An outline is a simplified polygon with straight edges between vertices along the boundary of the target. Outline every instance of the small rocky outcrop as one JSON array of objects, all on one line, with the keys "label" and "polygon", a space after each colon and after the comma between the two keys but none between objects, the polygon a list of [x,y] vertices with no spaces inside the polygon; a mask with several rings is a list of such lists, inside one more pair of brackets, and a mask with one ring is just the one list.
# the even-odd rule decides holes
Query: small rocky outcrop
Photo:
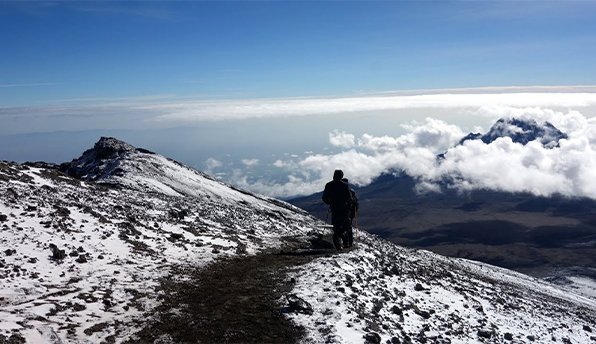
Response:
[{"label": "small rocky outcrop", "polygon": [[418,283],[416,283],[415,288],[414,286],[415,291],[424,291],[426,288],[423,287],[422,284]]},{"label": "small rocky outcrop", "polygon": [[479,329],[477,333],[479,337],[489,339],[494,335],[493,331],[486,329]]},{"label": "small rocky outcrop", "polygon": [[314,311],[312,305],[295,294],[291,294],[287,296],[288,306],[287,308],[288,312],[300,313],[310,315],[312,315]]},{"label": "small rocky outcrop", "polygon": [[371,332],[364,335],[365,343],[368,344],[377,344],[381,343],[381,338],[379,334],[374,332]]},{"label": "small rocky outcrop", "polygon": [[99,141],[95,143],[94,147],[92,151],[97,159],[108,159],[116,157],[129,152],[133,152],[137,149],[131,145],[127,143],[111,137],[101,137]]},{"label": "small rocky outcrop", "polygon": [[75,261],[78,263],[87,263],[87,261],[88,261],[86,256],[84,255],[79,255],[79,256]]},{"label": "small rocky outcrop", "polygon": [[52,254],[51,259],[59,261],[63,260],[67,256],[65,250],[59,249],[55,244],[51,243],[50,242],[49,246],[52,251]]},{"label": "small rocky outcrop", "polygon": [[68,163],[63,163],[58,168],[64,173],[75,178],[94,181],[107,174],[118,174],[122,172],[118,167],[120,159],[126,157],[129,153],[139,152],[153,154],[154,153],[144,149],[137,148],[123,141],[110,137],[101,137],[99,141],[95,143],[94,147],[84,152],[79,158],[75,159]]}]

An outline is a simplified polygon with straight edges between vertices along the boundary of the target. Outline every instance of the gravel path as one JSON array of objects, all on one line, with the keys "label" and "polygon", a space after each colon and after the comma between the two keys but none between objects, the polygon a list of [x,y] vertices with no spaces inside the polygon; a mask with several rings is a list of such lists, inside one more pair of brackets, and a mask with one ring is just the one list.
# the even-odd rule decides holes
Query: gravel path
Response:
[{"label": "gravel path", "polygon": [[164,300],[158,308],[157,320],[147,324],[142,324],[143,328],[130,343],[297,343],[304,333],[303,329],[295,326],[283,315],[285,305],[278,301],[292,290],[293,281],[287,279],[286,273],[289,269],[309,262],[318,257],[333,254],[333,250],[323,247],[318,248],[294,249],[278,252],[234,258],[220,261],[205,268],[194,271],[180,271],[181,275],[192,276],[189,280],[181,282],[171,281],[163,281]]}]

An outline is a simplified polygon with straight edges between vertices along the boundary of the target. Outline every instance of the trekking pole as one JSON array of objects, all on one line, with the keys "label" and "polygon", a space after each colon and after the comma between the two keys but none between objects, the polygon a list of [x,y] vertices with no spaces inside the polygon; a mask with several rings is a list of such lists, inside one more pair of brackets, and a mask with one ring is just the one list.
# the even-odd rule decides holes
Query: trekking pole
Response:
[{"label": "trekking pole", "polygon": [[355,236],[355,240],[353,241],[357,242],[358,240],[359,227],[358,224],[358,210],[356,210],[355,215],[355,223],[356,225],[354,226],[356,234]]},{"label": "trekking pole", "polygon": [[329,215],[331,212],[331,207],[329,207],[328,210],[326,217],[325,224],[325,228],[329,228],[328,221]]}]

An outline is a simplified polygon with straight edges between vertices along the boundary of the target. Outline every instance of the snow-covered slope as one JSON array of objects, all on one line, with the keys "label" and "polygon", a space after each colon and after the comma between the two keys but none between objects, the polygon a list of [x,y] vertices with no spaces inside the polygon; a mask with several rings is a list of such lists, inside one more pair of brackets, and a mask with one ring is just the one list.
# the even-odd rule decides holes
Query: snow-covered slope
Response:
[{"label": "snow-covered slope", "polygon": [[313,315],[297,313],[292,316],[295,321],[308,329],[308,343],[362,343],[365,337],[371,342],[387,343],[596,343],[596,301],[572,293],[541,280],[508,270],[469,260],[443,257],[427,251],[407,249],[363,233],[357,248],[351,252],[330,258],[319,259],[294,272],[293,277],[297,282],[293,291],[298,297],[312,305]]},{"label": "snow-covered slope", "polygon": [[[173,268],[183,265],[203,266],[221,257],[251,254],[282,246],[285,241],[308,236],[317,231],[314,219],[290,206],[282,207],[264,200],[233,190],[222,184],[191,175],[195,181],[204,182],[207,187],[197,190],[199,197],[140,191],[138,187],[128,188],[128,181],[147,176],[142,172],[128,180],[123,176],[117,179],[126,187],[113,189],[97,183],[80,181],[63,175],[54,169],[27,166],[3,162],[0,166],[0,343],[5,337],[26,338],[28,342],[51,343],[71,342],[96,343],[126,338],[137,330],[129,325],[132,320],[146,317],[158,303],[160,278],[171,277]],[[121,165],[141,167],[134,152],[128,161],[120,161]],[[155,168],[167,170],[173,165],[170,161],[157,156],[150,162],[164,161],[164,165]]]},{"label": "snow-covered slope", "polygon": [[[217,263],[223,257],[252,255],[320,237],[324,230],[319,222],[288,204],[236,190],[168,159],[113,139],[103,139],[80,158],[61,168],[79,179],[64,175],[54,166],[44,164],[22,165],[0,161],[0,342],[63,343],[123,342],[141,329],[135,325],[155,316],[154,311],[161,301],[160,279],[185,279],[185,268]],[[312,314],[289,312],[287,316],[307,329],[308,335],[304,342],[355,343],[389,341],[395,343],[552,342],[588,343],[596,340],[596,305],[594,301],[565,291],[557,286],[509,271],[470,261],[446,258],[424,251],[407,250],[362,232],[357,247],[352,251],[313,258],[310,264],[293,267],[287,283],[293,282],[293,300],[301,299],[312,304]],[[285,308],[288,299],[282,298],[278,309]]]}]

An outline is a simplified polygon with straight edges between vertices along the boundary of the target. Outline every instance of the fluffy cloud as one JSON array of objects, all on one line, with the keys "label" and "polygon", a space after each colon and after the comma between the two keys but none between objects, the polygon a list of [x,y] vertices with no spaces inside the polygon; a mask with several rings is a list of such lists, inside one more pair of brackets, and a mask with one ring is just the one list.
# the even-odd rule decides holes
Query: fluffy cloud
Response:
[{"label": "fluffy cloud", "polygon": [[354,146],[355,144],[355,136],[342,131],[334,130],[333,132],[329,133],[329,142],[334,146],[342,148],[350,148]]},{"label": "fluffy cloud", "polygon": [[250,167],[255,166],[259,164],[259,159],[242,159],[241,161],[245,166]]},{"label": "fluffy cloud", "polygon": [[204,162],[207,171],[213,171],[213,170],[222,166],[223,166],[223,163],[220,161],[214,158],[210,157]]},{"label": "fluffy cloud", "polygon": [[424,123],[415,123],[401,125],[408,133],[398,137],[392,137],[388,136],[376,137],[371,135],[365,134],[358,140],[358,146],[374,152],[391,152],[406,149],[409,147],[422,147],[436,151],[444,151],[459,141],[464,135],[460,128],[454,125],[449,125],[443,121],[431,118],[427,118]]},{"label": "fluffy cloud", "polygon": [[[243,185],[256,191],[282,197],[318,192],[331,177],[334,169],[342,169],[353,184],[366,185],[382,173],[397,170],[403,171],[419,180],[417,190],[421,192],[440,191],[439,184],[447,181],[447,186],[461,190],[488,189],[512,192],[529,192],[536,195],[549,196],[556,194],[596,198],[596,120],[588,119],[576,110],[564,113],[549,109],[531,108],[516,109],[508,108],[507,114],[522,118],[533,118],[540,122],[549,121],[569,135],[569,139],[561,139],[559,148],[547,149],[536,140],[525,145],[513,142],[509,137],[500,138],[489,144],[476,140],[470,140],[459,146],[458,141],[467,134],[457,127],[440,120],[428,118],[425,122],[406,125],[407,133],[397,137],[384,136],[378,137],[366,134],[357,139],[346,141],[353,144],[343,146],[347,149],[337,154],[314,154],[299,160],[277,161],[276,166],[287,169],[290,177],[286,183],[276,184],[261,182]],[[351,137],[346,133],[334,131],[330,135],[330,140],[335,140],[339,137]],[[444,159],[437,159],[437,155],[444,152]],[[486,108],[481,111],[495,111]]]},{"label": "fluffy cloud", "polygon": [[287,166],[287,163],[279,159],[277,160],[273,163],[273,167],[274,166],[278,168],[283,168]]}]

